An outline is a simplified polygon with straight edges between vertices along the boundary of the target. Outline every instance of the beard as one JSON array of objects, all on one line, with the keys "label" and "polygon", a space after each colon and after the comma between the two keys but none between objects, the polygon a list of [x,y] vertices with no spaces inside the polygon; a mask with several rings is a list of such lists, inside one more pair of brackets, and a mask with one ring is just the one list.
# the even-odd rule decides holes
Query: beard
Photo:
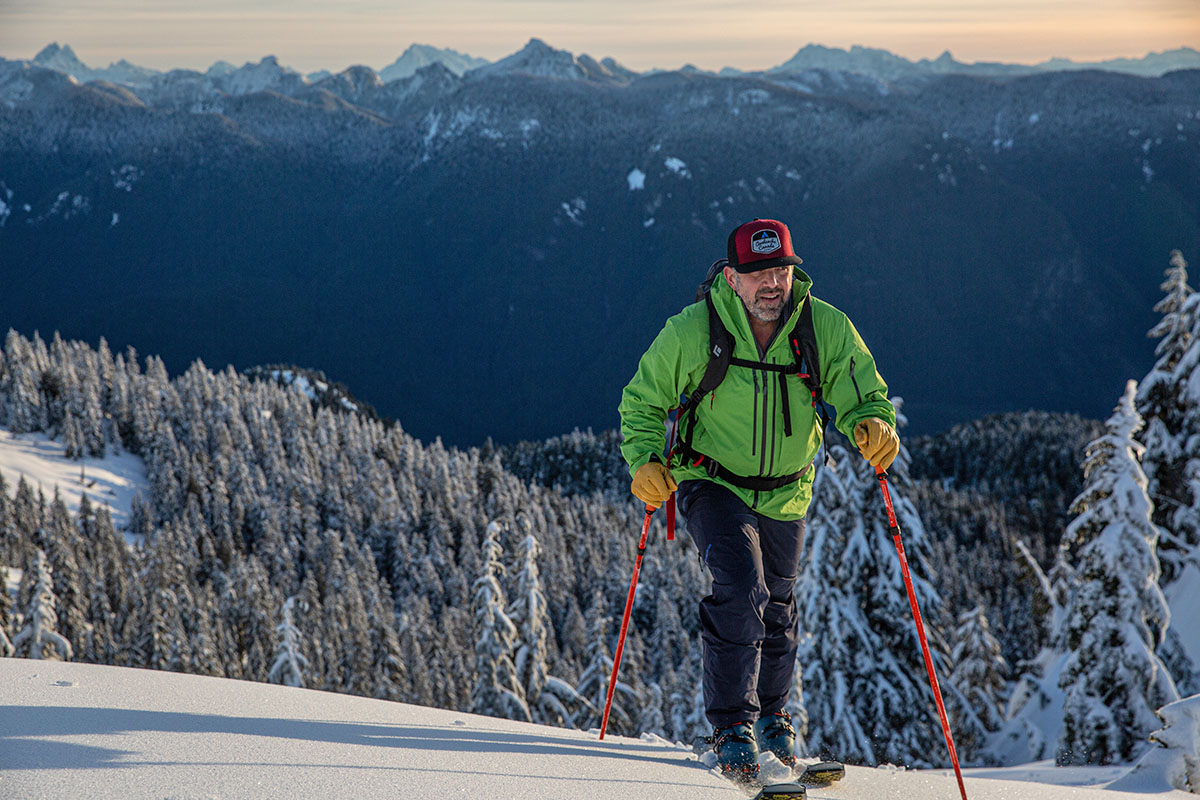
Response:
[{"label": "beard", "polygon": [[[790,292],[784,287],[773,289],[760,289],[755,295],[751,303],[743,302],[747,309],[748,313],[757,319],[764,322],[774,322],[779,319],[786,304]],[[771,302],[767,301],[768,296],[779,298]]]}]

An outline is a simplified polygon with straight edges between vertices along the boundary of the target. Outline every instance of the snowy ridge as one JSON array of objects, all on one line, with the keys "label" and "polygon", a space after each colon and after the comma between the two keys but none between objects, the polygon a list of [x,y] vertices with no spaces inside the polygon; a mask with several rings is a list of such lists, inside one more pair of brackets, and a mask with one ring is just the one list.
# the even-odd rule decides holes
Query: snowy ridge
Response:
[{"label": "snowy ridge", "polygon": [[423,67],[438,63],[459,77],[467,71],[490,63],[485,59],[475,57],[450,49],[442,49],[423,44],[413,44],[408,47],[398,59],[380,71],[380,78],[385,82],[410,77]]},{"label": "snowy ridge", "polygon": [[575,80],[585,80],[603,82],[627,82],[634,73],[609,58],[600,63],[586,54],[576,57],[570,52],[553,48],[540,39],[533,38],[519,51],[493,64],[477,68],[469,73],[471,77],[478,77],[520,74],[542,77]]},{"label": "snowy ridge", "polygon": [[[10,797],[158,798],[196,795],[221,798],[326,797],[335,798],[457,796],[533,800],[542,798],[727,800],[739,794],[687,749],[655,737],[634,739],[572,731],[397,703],[239,681],[122,668],[0,658],[0,784]],[[1020,769],[967,772],[967,789],[972,800],[1008,800],[1035,796],[1041,800],[1080,800],[1136,796],[1103,788],[1121,768],[1058,770],[1032,765]],[[954,778],[944,772],[849,767],[844,782],[809,792],[813,800],[877,800],[956,797]],[[1191,795],[1173,789],[1138,792],[1137,797],[1187,798]]]}]

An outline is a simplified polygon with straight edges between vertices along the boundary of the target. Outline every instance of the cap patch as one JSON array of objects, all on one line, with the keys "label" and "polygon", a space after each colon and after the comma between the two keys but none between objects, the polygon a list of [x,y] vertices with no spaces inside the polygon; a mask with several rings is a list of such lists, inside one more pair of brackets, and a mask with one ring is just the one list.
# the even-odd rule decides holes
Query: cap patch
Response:
[{"label": "cap patch", "polygon": [[778,233],[772,229],[764,229],[754,233],[751,237],[751,248],[752,252],[760,254],[767,254],[775,252],[781,248],[781,243]]}]

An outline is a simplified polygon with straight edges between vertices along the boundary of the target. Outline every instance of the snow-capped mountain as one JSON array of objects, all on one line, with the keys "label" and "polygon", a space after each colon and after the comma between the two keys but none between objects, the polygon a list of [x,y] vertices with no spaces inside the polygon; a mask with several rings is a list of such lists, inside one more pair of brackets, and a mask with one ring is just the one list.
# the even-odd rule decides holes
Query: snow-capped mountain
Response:
[{"label": "snow-capped mountain", "polygon": [[[1093,70],[1003,77],[936,75],[890,81],[838,68],[721,76],[692,71],[638,75],[534,40],[508,59],[458,76],[438,62],[389,83],[364,66],[313,82],[275,60],[158,74],[147,88],[83,82],[28,61],[0,61],[0,193],[0,247],[19,258],[44,259],[51,244],[58,274],[88,276],[40,286],[38,278],[0,293],[0,317],[31,331],[77,326],[150,342],[176,365],[194,357],[258,364],[265,354],[243,352],[248,342],[290,353],[288,329],[331,302],[324,275],[357,299],[328,307],[333,327],[366,325],[381,342],[421,339],[438,324],[429,286],[407,287],[394,276],[464,259],[488,302],[464,317],[462,363],[451,369],[429,348],[408,348],[407,377],[345,338],[308,338],[291,361],[346,370],[343,375],[420,435],[464,442],[550,436],[579,424],[607,428],[612,422],[611,386],[619,385],[662,316],[687,298],[688,264],[710,264],[736,221],[767,215],[789,222],[822,294],[843,303],[880,352],[884,376],[909,384],[910,415],[918,432],[999,410],[1036,406],[1102,416],[1106,385],[1144,371],[1144,341],[1164,252],[1192,247],[1187,226],[1164,230],[1152,220],[1190,219],[1200,121],[1195,101],[1200,70],[1149,79]],[[536,394],[477,392],[470,364],[479,341],[491,341],[523,363],[532,359],[527,343],[567,326],[604,339],[618,321],[625,333],[600,351],[584,374]],[[115,312],[129,276],[188,325],[165,325]],[[564,284],[534,297],[520,278],[553,263],[587,285],[587,304]],[[194,303],[158,290],[184,253],[187,263],[225,265],[186,274]],[[479,405],[466,414],[413,399],[411,380]],[[980,372],[980,342],[1005,342],[1009,369]],[[579,359],[569,337],[554,338],[554,363]],[[232,336],[229,297],[245,297],[236,322],[257,335]],[[945,314],[962,315],[964,336],[944,336]],[[663,291],[630,294],[627,282],[648,280]],[[888,308],[863,301],[874,290],[889,293]],[[429,235],[448,220],[460,221],[449,238]],[[550,316],[523,314],[532,304]]]},{"label": "snow-capped mountain", "polygon": [[540,39],[532,38],[521,50],[494,63],[471,70],[470,74],[472,78],[495,77],[505,75],[526,75],[538,77],[605,82],[628,82],[636,73],[625,68],[610,58],[600,62],[585,54],[577,57],[570,52],[553,48]]},{"label": "snow-capped mountain", "polygon": [[134,65],[124,58],[102,69],[92,69],[80,60],[69,45],[60,46],[56,43],[51,43],[38,53],[31,62],[37,65],[71,75],[81,82],[105,80],[113,83],[136,87],[143,87],[149,84],[158,71]]},{"label": "snow-capped mountain", "polygon": [[296,70],[280,64],[275,56],[266,56],[256,64],[248,62],[239,68],[211,77],[215,88],[230,94],[239,95],[269,90],[289,94],[309,84],[308,80]]},{"label": "snow-capped mountain", "polygon": [[488,60],[471,56],[452,49],[445,49],[423,44],[411,44],[398,59],[380,71],[379,76],[385,83],[402,78],[410,77],[423,67],[436,63],[440,64],[454,74],[460,76],[467,71],[488,64]]},{"label": "snow-capped mountain", "polygon": [[1010,76],[1068,70],[1096,69],[1156,77],[1174,70],[1200,68],[1200,52],[1188,46],[1161,53],[1151,53],[1140,59],[1114,59],[1097,62],[1077,62],[1070,59],[1055,58],[1037,65],[1024,65],[989,62],[965,63],[957,61],[947,50],[937,58],[912,61],[886,50],[855,45],[848,50],[810,44],[799,50],[792,58],[767,72],[773,73],[792,72],[816,69],[852,72],[888,81],[934,75],[959,74]]}]

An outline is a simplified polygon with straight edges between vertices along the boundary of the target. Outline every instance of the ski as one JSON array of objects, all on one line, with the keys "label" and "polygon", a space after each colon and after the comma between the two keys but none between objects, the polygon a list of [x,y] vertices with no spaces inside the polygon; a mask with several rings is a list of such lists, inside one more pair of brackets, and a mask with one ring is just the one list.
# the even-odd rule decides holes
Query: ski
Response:
[{"label": "ski", "polygon": [[[845,772],[844,764],[834,761],[822,761],[810,764],[797,763],[793,765],[794,782],[765,786],[754,778],[744,777],[728,772],[724,776],[743,789],[751,789],[762,786],[762,790],[754,796],[754,800],[769,800],[789,798],[801,798],[806,796],[803,792],[805,786],[827,786],[844,778]],[[692,749],[696,754],[701,756],[712,750],[713,738],[709,736],[702,736],[693,740]],[[795,792],[797,785],[802,793]]]},{"label": "ski", "polygon": [[798,783],[783,783],[764,786],[760,792],[752,800],[805,800],[807,796],[805,785]]},{"label": "ski", "polygon": [[845,773],[844,766],[840,763],[832,761],[823,761],[814,764],[804,765],[802,770],[798,768],[802,765],[797,764],[798,779],[799,783],[811,786],[825,786],[842,779]]}]

